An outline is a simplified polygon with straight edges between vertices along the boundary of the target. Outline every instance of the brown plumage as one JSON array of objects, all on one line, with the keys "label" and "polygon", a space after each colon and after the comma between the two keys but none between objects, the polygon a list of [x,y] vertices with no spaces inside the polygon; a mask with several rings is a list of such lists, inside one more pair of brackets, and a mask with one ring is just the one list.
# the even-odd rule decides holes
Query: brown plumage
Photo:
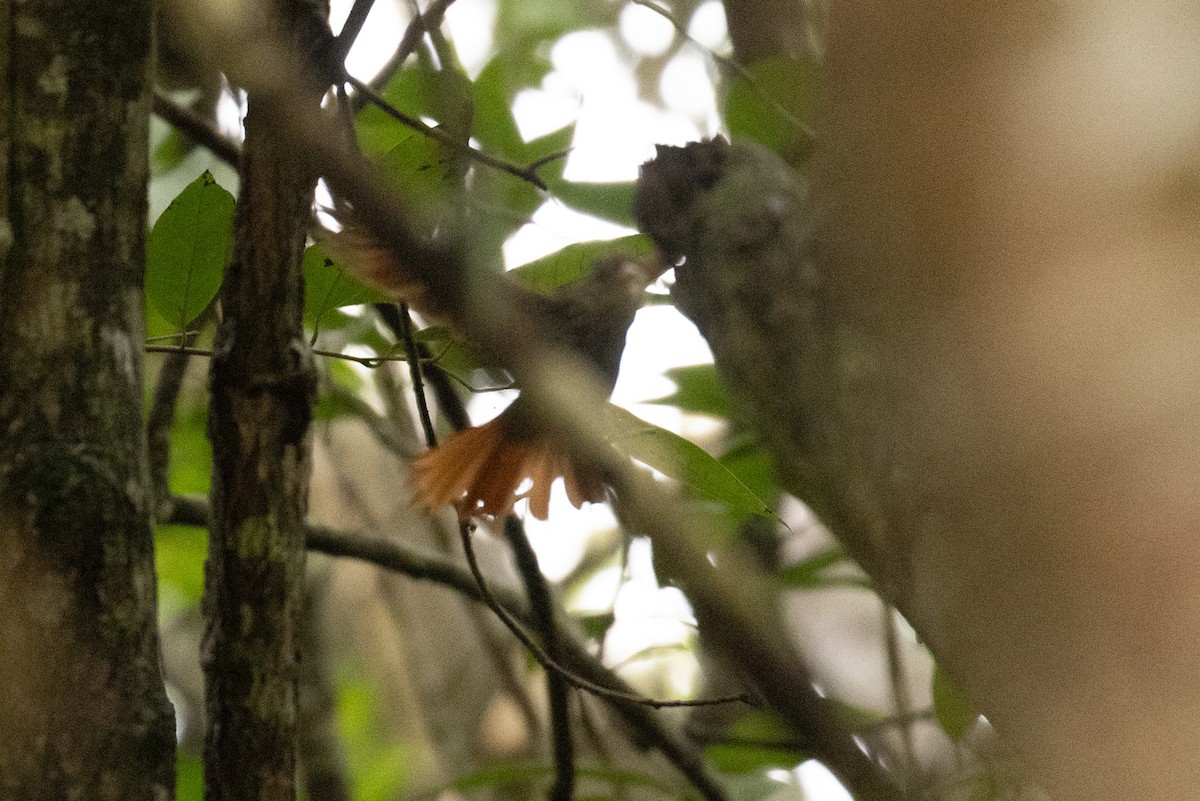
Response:
[{"label": "brown plumage", "polygon": [[[497,516],[508,514],[517,500],[528,497],[532,514],[541,520],[547,518],[551,488],[555,480],[563,477],[568,497],[575,507],[604,500],[605,484],[598,470],[567,455],[542,428],[521,396],[499,416],[485,425],[466,429],[413,460],[410,478],[415,506],[435,510],[446,504],[454,505],[461,515],[483,514]],[[641,301],[644,289],[659,273],[622,256],[598,260],[587,275],[547,295],[512,285],[512,295],[534,323],[545,344],[577,354],[596,370],[609,392],[615,384],[627,330]],[[439,314],[441,306],[414,281],[386,249],[351,236],[334,247],[360,278],[426,313]],[[528,479],[528,490],[518,492]]]}]

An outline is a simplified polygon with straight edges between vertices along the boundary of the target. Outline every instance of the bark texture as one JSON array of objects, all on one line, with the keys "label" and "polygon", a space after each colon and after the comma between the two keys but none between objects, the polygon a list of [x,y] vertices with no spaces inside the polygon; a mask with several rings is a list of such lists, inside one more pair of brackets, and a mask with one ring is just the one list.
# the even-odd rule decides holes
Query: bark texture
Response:
[{"label": "bark texture", "polygon": [[678,272],[679,303],[703,329],[742,409],[764,435],[788,488],[812,502],[1005,736],[1030,762],[1055,799],[1191,798],[1200,779],[1200,679],[1200,579],[1195,480],[1200,471],[1196,254],[1200,249],[1195,137],[1200,111],[1193,85],[1200,66],[1200,12],[1185,4],[887,3],[851,0],[833,5],[814,211],[779,163],[752,181],[728,172],[722,206],[693,207],[686,265]]},{"label": "bark texture", "polygon": [[[839,414],[816,420],[807,409],[860,410],[860,403],[842,403],[839,394],[848,385],[829,376],[842,375],[824,283],[813,259],[809,187],[776,155],[753,142],[731,146],[720,139],[679,148],[659,147],[657,159],[643,166],[637,196],[638,222],[668,257],[685,256],[672,291],[675,305],[694,322],[711,345],[720,372],[738,411],[763,438],[773,458],[782,486],[814,504],[836,531],[851,530],[846,546],[876,576],[880,560],[878,545],[857,536],[878,527],[874,519],[841,525],[844,512],[878,514],[873,505],[864,510],[843,505],[843,490],[853,492],[859,442],[838,427]],[[751,568],[728,562],[718,571],[705,570],[703,550],[691,553],[691,565],[676,560],[684,550],[671,548],[671,556],[656,554],[656,566],[682,583],[712,649],[726,664],[737,668],[802,736],[812,739],[812,750],[860,799],[900,798],[899,787],[853,739],[833,709],[815,692]]]},{"label": "bark texture", "polygon": [[151,3],[138,0],[89,4],[69,2],[0,2],[0,762],[0,799],[79,798],[164,799],[174,796],[174,717],[160,678],[148,474],[142,413],[142,281],[145,253]]},{"label": "bark texture", "polygon": [[[303,281],[301,265],[315,182],[313,169],[285,143],[286,133],[268,103],[252,93],[248,102],[233,255],[221,292],[222,317],[211,367],[212,400],[209,431],[213,445],[212,524],[204,606],[207,626],[203,657],[207,684],[206,799],[286,800],[295,798],[298,658],[304,599],[304,528],[310,467],[309,426],[315,394],[315,373],[303,329]],[[280,3],[264,24],[281,26],[287,41],[302,49],[315,47],[328,35],[323,16],[307,2]],[[320,89],[310,88],[311,113],[317,114]]]}]

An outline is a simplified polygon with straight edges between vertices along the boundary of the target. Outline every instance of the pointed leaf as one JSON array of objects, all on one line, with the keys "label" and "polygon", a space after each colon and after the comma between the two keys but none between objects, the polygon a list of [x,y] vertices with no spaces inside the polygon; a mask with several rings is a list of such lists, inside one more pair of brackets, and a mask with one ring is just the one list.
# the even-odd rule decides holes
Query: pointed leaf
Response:
[{"label": "pointed leaf", "polygon": [[[382,91],[381,96],[392,107],[415,118],[432,118],[446,130],[466,141],[466,133],[470,128],[473,112],[472,85],[463,73],[451,69],[435,70],[424,64],[419,63],[396,72]],[[370,155],[382,155],[415,132],[374,104],[369,104],[357,115],[356,128],[362,150]]]},{"label": "pointed leaf", "polygon": [[318,243],[306,249],[302,265],[305,282],[305,322],[311,329],[318,330],[330,312],[340,307],[388,301],[387,297],[356,279],[339,264],[327,255],[323,246]]},{"label": "pointed leaf", "polygon": [[473,124],[473,135],[487,152],[505,158],[517,158],[523,155],[524,142],[511,111],[512,101],[521,89],[538,87],[551,69],[550,59],[521,50],[512,50],[497,54],[482,70],[473,83],[473,98],[475,113]]},{"label": "pointed leaf", "polygon": [[721,463],[701,448],[683,437],[647,422],[611,403],[609,409],[613,434],[612,443],[619,451],[679,481],[702,497],[722,503],[734,511],[762,515],[770,514],[767,504],[748,488]]},{"label": "pointed leaf", "polygon": [[775,151],[797,168],[803,167],[811,152],[813,141],[811,134],[816,116],[818,89],[817,67],[813,63],[780,56],[773,56],[751,63],[746,71],[732,81],[725,105],[725,120],[733,139],[750,138]]},{"label": "pointed leaf", "polygon": [[935,715],[942,728],[951,739],[959,742],[970,728],[979,719],[979,714],[971,702],[966,696],[940,667],[935,665],[932,681],[932,690]]},{"label": "pointed leaf", "polygon": [[548,292],[582,277],[588,273],[596,260],[608,256],[623,254],[633,259],[638,259],[652,251],[653,245],[647,236],[639,234],[609,240],[589,241],[570,245],[554,253],[511,270],[508,274],[528,288]]},{"label": "pointed leaf", "polygon": [[606,220],[633,228],[637,227],[632,212],[635,182],[605,183],[583,183],[557,180],[547,182],[553,195],[567,205],[576,210]]},{"label": "pointed leaf", "polygon": [[176,197],[158,219],[148,237],[145,287],[148,300],[176,330],[183,330],[212,300],[219,288],[225,266],[231,254],[234,197],[218,184],[209,171],[205,171]]},{"label": "pointed leaf", "polygon": [[709,363],[672,368],[664,376],[676,384],[676,390],[669,395],[648,401],[650,403],[674,406],[683,411],[728,418],[732,413],[727,392],[713,364]]},{"label": "pointed leaf", "polygon": [[717,769],[727,774],[739,774],[772,768],[793,768],[811,755],[799,748],[795,733],[774,714],[762,712],[751,712],[744,715],[731,725],[728,734],[728,742],[710,746],[704,750]]}]

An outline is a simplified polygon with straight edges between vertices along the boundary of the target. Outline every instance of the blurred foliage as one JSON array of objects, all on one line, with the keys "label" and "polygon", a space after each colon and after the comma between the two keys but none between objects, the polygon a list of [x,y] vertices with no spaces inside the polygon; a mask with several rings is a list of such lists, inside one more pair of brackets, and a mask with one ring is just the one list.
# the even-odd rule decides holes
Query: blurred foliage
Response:
[{"label": "blurred foliage", "polygon": [[388,301],[381,293],[365,285],[327,255],[324,248],[319,242],[306,248],[303,260],[303,269],[305,285],[304,324],[316,334],[321,330],[327,316],[331,317],[335,311],[343,307]]},{"label": "blurred foliage", "polygon": [[790,769],[810,756],[796,745],[794,733],[775,715],[756,711],[744,715],[730,726],[723,742],[710,745],[706,750],[706,754],[716,767],[726,773],[735,774],[772,768]]},{"label": "blurred foliage", "polygon": [[528,288],[544,292],[548,292],[585,276],[590,270],[593,263],[601,258],[619,255],[634,260],[640,260],[652,253],[653,245],[645,234],[636,234],[610,240],[580,243],[569,245],[554,253],[511,270],[508,274]]},{"label": "blurred foliage", "polygon": [[337,711],[338,731],[348,757],[355,801],[388,801],[395,798],[409,780],[409,767],[413,762],[410,748],[401,743],[389,742],[379,711],[379,699],[373,687],[364,680],[345,677],[337,685]]},{"label": "blurred foliage", "polygon": [[932,682],[933,703],[936,717],[943,730],[953,739],[957,741],[962,739],[970,728],[979,720],[980,715],[971,702],[946,673],[939,666],[934,672]]},{"label": "blurred foliage", "polygon": [[778,153],[798,170],[805,171],[815,141],[812,134],[815,129],[819,83],[816,64],[776,55],[751,64],[732,81],[725,100],[724,119],[735,142],[744,137],[758,142]]},{"label": "blurred foliage", "polygon": [[[696,45],[678,34],[662,55],[639,56],[617,33],[625,2],[497,0],[494,51],[473,81],[436,41],[382,83],[381,96],[404,115],[423,120],[445,136],[436,139],[415,131],[374,105],[365,105],[352,120],[359,145],[405,199],[424,214],[428,236],[464,237],[481,265],[502,270],[501,246],[547,201],[631,228],[634,182],[582,183],[565,180],[562,173],[576,134],[574,122],[526,142],[511,109],[521,91],[540,88],[551,71],[550,48],[567,33],[596,30],[608,36],[628,62],[643,99],[659,104],[659,81],[673,56]],[[738,425],[728,393],[713,365],[676,366],[665,373],[676,389],[651,403],[725,424],[718,433],[698,443],[613,406],[610,412],[617,449],[673,480],[687,497],[704,502],[717,543],[728,544],[755,522],[779,533],[780,492],[760,441]],[[319,420],[364,418],[364,407],[404,432],[417,431],[410,415],[404,369],[380,371],[378,360],[407,358],[388,317],[373,306],[387,299],[357,280],[317,240],[305,250],[305,324],[315,348],[360,360],[321,358],[322,390],[315,412]],[[194,178],[195,149],[173,130],[158,142],[154,155],[156,181],[176,199],[150,230],[146,287],[148,337],[182,332],[216,295],[230,248],[234,200],[207,172]],[[810,155],[820,70],[810,63],[774,57],[735,71],[713,58],[711,67],[729,135],[761,142],[803,169]],[[353,668],[359,654],[343,653],[336,682],[336,730],[346,755],[355,801],[437,796],[420,769],[416,742],[399,741],[381,715],[387,681]],[[708,762],[724,776],[733,801],[759,801],[789,786],[770,771],[791,770],[810,756],[775,716],[757,710],[733,715],[723,733],[705,749]],[[539,798],[553,771],[536,747],[516,755],[483,751],[442,767],[441,788],[477,798]],[[511,377],[451,330],[418,319],[416,337],[427,376],[449,376],[462,399],[512,387]],[[170,484],[174,494],[207,494],[212,468],[200,366],[193,364],[171,433]],[[600,744],[580,763],[581,798],[696,798],[696,791],[632,753],[606,763],[593,758],[617,750]],[[193,529],[160,525],[156,530],[157,560],[164,615],[195,609],[201,598],[206,541]],[[595,259],[617,255],[647,259],[653,250],[646,236],[635,234],[610,240],[575,243],[511,271],[512,280],[547,293],[583,275]],[[841,549],[831,545],[783,567],[776,578],[780,592],[871,589]],[[621,534],[585,556],[565,584],[579,594],[597,576],[620,574],[610,598],[616,599],[629,579],[629,537]],[[979,716],[939,670],[931,688],[936,719],[951,738],[959,741]],[[576,621],[598,651],[624,625],[615,603],[577,616]],[[203,780],[198,756],[180,755],[178,798],[200,799]],[[545,188],[467,157],[466,145],[521,169],[534,165]],[[677,30],[686,30],[700,0],[682,0],[669,6]],[[632,651],[638,659],[659,659],[663,650],[696,647],[694,631],[675,644]],[[863,726],[879,725],[883,714],[845,704],[846,719]],[[521,687],[536,681],[540,668],[502,653],[497,661],[517,664]],[[623,738],[627,732],[588,720],[594,741]],[[464,629],[438,632],[444,638],[477,637],[479,632]],[[205,95],[202,105],[211,114],[216,102]],[[463,742],[479,733],[464,730],[456,735]],[[656,294],[650,302],[667,303],[670,297]]]},{"label": "blurred foliage", "polygon": [[202,759],[198,754],[182,753],[177,760],[176,791],[175,797],[176,801],[204,801],[203,767]]}]

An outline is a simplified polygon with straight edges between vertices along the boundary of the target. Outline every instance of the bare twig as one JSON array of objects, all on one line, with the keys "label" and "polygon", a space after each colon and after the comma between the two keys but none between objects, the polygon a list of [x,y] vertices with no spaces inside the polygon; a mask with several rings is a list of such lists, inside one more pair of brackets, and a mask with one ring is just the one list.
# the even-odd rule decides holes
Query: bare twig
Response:
[{"label": "bare twig", "polygon": [[556,671],[572,686],[603,698],[638,704],[653,708],[697,707],[731,703],[754,703],[752,698],[747,693],[712,699],[676,700],[652,699],[633,692],[617,690],[598,684],[586,677],[576,674],[550,657],[542,647],[537,644],[519,621],[495,598],[479,566],[471,539],[472,527],[471,523],[463,523],[460,527],[461,538],[469,567],[478,587],[480,600],[489,606],[537,661],[548,671]]},{"label": "bare twig", "polygon": [[[451,382],[457,380],[441,367],[425,343],[417,342],[416,348],[422,362],[428,364],[433,368],[422,373],[433,391],[440,413],[445,416],[454,430],[463,430],[470,424],[464,404]],[[398,307],[390,303],[377,303],[374,308],[398,341],[403,338],[403,328]]]},{"label": "bare twig", "polygon": [[[483,591],[472,574],[438,557],[421,554],[381,540],[367,540],[340,533],[327,528],[314,526],[309,529],[308,542],[310,549],[331,555],[355,558],[420,579],[433,581],[453,588],[468,598],[484,603]],[[707,801],[729,801],[726,791],[712,774],[700,752],[666,727],[651,708],[610,695],[605,699],[647,743],[657,748],[697,789]],[[626,683],[596,660],[588,651],[586,645],[575,636],[564,636],[561,641],[564,657],[576,672],[594,682],[634,695]],[[506,588],[495,588],[490,591],[493,600],[515,618],[531,622],[527,603],[517,592]]]},{"label": "bare twig", "polygon": [[373,88],[380,91],[415,50],[422,36],[430,29],[440,25],[446,11],[455,0],[433,0],[421,15],[414,17],[407,27],[396,51],[379,73],[371,82]]},{"label": "bare twig", "polygon": [[431,449],[437,447],[437,437],[430,414],[422,377],[421,361],[419,352],[413,336],[412,323],[407,305],[401,303],[400,310],[401,337],[407,356],[414,395],[422,428],[425,436],[427,446]]},{"label": "bare twig", "polygon": [[[476,149],[439,128],[431,126],[419,119],[397,109],[389,103],[370,86],[347,73],[343,77],[354,89],[366,97],[368,101],[396,120],[418,132],[443,144],[460,154],[477,162],[514,176],[531,184],[547,193],[549,188],[536,172],[537,168],[547,163],[547,158],[540,159],[528,166],[523,167],[514,165]],[[557,158],[559,154],[554,154],[549,160]]]},{"label": "bare twig", "polygon": [[[474,575],[443,558],[379,539],[369,539],[348,534],[325,526],[309,525],[307,529],[307,546],[309,550],[337,557],[354,558],[415,579],[433,582],[454,590],[463,596],[479,603],[484,603],[483,593]],[[647,743],[657,748],[697,789],[707,801],[730,801],[729,796],[708,767],[701,753],[677,734],[665,726],[652,708],[610,696],[605,699]],[[637,697],[623,680],[599,662],[580,638],[560,624],[562,655],[575,672],[596,683]],[[207,499],[193,496],[175,496],[172,505],[173,517],[166,523],[204,527],[208,525],[209,512]],[[491,598],[516,619],[532,624],[529,605],[519,592],[504,587],[490,589]]]},{"label": "bare twig", "polygon": [[160,118],[174,127],[187,137],[206,148],[223,161],[236,169],[239,165],[241,154],[241,146],[217,130],[210,121],[172,100],[160,91],[155,91],[153,99],[153,112]]},{"label": "bare twig", "polygon": [[[520,520],[515,515],[508,515],[504,521],[504,533],[513,551],[517,568],[525,585],[536,630],[541,637],[546,653],[550,659],[561,660],[552,601],[548,584],[540,570],[537,558]],[[549,794],[550,801],[570,801],[574,792],[574,756],[575,748],[571,725],[569,685],[563,675],[555,671],[546,671],[546,682],[549,704],[552,738],[552,748],[556,778]]]},{"label": "bare twig", "polygon": [[374,4],[374,0],[355,0],[343,26],[337,37],[328,55],[332,63],[342,64],[360,33]]}]

